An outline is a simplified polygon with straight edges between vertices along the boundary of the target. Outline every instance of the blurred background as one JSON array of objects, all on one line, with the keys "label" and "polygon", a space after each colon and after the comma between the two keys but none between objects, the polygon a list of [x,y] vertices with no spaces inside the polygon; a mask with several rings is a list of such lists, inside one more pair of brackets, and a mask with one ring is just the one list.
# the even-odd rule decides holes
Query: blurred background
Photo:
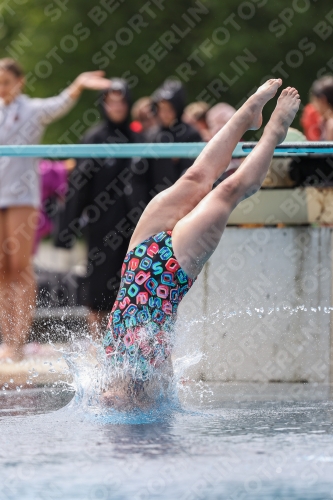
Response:
[{"label": "blurred background", "polygon": [[[333,53],[327,49],[333,29],[333,16],[331,3],[306,0],[270,2],[266,0],[237,2],[230,0],[181,0],[157,1],[133,3],[119,1],[83,2],[79,0],[59,0],[49,3],[38,0],[13,0],[2,5],[0,21],[1,57],[12,57],[20,61],[29,76],[26,92],[33,96],[46,97],[55,94],[83,71],[98,69],[104,70],[107,76],[123,76],[129,80],[134,100],[143,95],[149,95],[169,76],[178,77],[187,87],[188,101],[203,100],[212,105],[219,101],[225,101],[236,107],[260,81],[269,77],[282,77],[285,85],[292,85],[298,88],[304,103],[307,101],[309,89],[314,80],[333,71]],[[87,113],[87,109],[95,108],[93,94],[85,93],[72,113],[49,127],[44,138],[45,143],[77,141],[87,128],[99,120],[96,112]],[[72,126],[79,119],[79,123],[65,139],[62,132]],[[273,103],[265,108],[266,120],[272,110]]]}]

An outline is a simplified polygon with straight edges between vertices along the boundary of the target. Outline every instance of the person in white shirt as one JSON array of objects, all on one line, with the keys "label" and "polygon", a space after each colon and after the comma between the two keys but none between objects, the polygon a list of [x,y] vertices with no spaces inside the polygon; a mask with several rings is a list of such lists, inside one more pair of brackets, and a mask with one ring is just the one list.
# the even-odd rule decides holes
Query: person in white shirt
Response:
[{"label": "person in white shirt", "polygon": [[[0,323],[2,343],[0,347],[0,359],[20,360],[23,356],[23,348],[30,327],[35,305],[35,281],[31,260],[35,231],[38,226],[40,199],[40,189],[38,173],[38,159],[25,157],[0,157]],[[14,59],[0,59],[0,145],[20,145],[39,144],[47,125],[69,112],[84,89],[105,90],[110,86],[110,80],[103,78],[104,72],[100,71],[84,72],[77,77],[72,84],[56,96],[48,98],[32,98],[22,93],[25,81],[22,67]]]}]

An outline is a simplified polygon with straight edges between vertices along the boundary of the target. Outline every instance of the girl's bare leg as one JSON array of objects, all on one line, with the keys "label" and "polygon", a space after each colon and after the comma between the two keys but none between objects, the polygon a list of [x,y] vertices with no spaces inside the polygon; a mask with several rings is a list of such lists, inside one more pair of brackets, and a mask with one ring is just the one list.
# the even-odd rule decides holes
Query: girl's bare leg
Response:
[{"label": "girl's bare leg", "polygon": [[12,312],[12,306],[10,302],[11,297],[9,293],[9,282],[8,257],[2,249],[3,248],[3,244],[7,237],[6,228],[6,212],[3,208],[0,212],[0,324],[2,343],[0,346],[0,357],[7,357],[8,351],[8,346],[4,343],[4,339],[8,337],[8,333],[10,330],[10,319]]},{"label": "girl's bare leg", "polygon": [[198,205],[186,216],[175,225],[173,232],[173,247],[180,264],[190,277],[197,276],[204,264],[216,249],[227,223],[230,214],[237,204],[245,197],[249,196],[259,189],[266,175],[276,146],[284,140],[289,126],[293,120],[299,107],[300,101],[298,93],[296,89],[288,87],[281,94],[270,120],[265,129],[262,137],[254,149],[246,158],[237,171],[226,179],[213,191],[206,195]]},{"label": "girl's bare leg", "polygon": [[23,347],[26,341],[34,314],[36,293],[35,279],[31,260],[32,256],[37,218],[36,208],[28,207],[9,207],[5,214],[5,237],[1,242],[1,257],[6,263],[3,275],[3,293],[2,300],[4,300],[6,320],[2,334],[4,345],[0,354],[0,358],[8,357],[18,360],[23,357]]},{"label": "girl's bare leg", "polygon": [[178,221],[188,214],[211,190],[214,182],[219,178],[229,165],[233,151],[245,132],[250,129],[258,129],[262,123],[262,108],[276,93],[282,83],[282,79],[269,80],[257,90],[207,145],[191,167],[175,184],[158,195],[151,201],[143,213],[131,239],[129,247],[131,249],[148,237],[164,230],[173,230]]}]

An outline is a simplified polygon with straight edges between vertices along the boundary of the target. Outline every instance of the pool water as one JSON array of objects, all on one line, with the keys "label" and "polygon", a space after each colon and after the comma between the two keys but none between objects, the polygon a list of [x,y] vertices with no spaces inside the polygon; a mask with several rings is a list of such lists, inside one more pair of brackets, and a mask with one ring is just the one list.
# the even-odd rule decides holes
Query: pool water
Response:
[{"label": "pool water", "polygon": [[52,500],[57,499],[129,499],[133,500],[156,499],[219,499],[223,500],[258,499],[308,499],[323,500],[333,499],[333,406],[330,387],[310,384],[201,384],[184,387],[180,394],[183,410],[171,409],[143,424],[116,423],[110,418],[97,417],[72,399],[74,391],[64,388],[32,389],[0,395],[0,499]]}]

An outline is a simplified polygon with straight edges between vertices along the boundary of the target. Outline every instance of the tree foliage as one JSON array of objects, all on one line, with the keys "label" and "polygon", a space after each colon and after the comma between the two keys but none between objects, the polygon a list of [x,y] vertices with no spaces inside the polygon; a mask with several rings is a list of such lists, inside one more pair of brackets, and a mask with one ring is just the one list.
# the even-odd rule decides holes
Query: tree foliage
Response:
[{"label": "tree foliage", "polygon": [[[237,1],[231,0],[151,0],[136,2],[121,0],[104,0],[84,2],[80,0],[52,0],[48,3],[41,0],[10,0],[2,4],[0,20],[1,57],[16,57],[27,71],[27,93],[34,96],[50,96],[62,89],[82,71],[102,68],[108,76],[127,76],[131,84],[134,99],[151,93],[167,76],[175,76],[181,79],[187,87],[189,100],[201,98],[210,102],[226,101],[236,106],[266,77],[282,77],[285,85],[295,86],[299,89],[304,105],[307,101],[309,88],[313,80],[322,75],[333,72],[333,55],[331,49],[333,38],[333,9],[329,2],[317,0],[282,0],[275,2],[264,0]],[[96,95],[86,92],[75,109],[66,117],[49,127],[44,142],[76,142],[87,127],[97,120]],[[265,112],[265,119],[272,109],[272,103]]]}]

